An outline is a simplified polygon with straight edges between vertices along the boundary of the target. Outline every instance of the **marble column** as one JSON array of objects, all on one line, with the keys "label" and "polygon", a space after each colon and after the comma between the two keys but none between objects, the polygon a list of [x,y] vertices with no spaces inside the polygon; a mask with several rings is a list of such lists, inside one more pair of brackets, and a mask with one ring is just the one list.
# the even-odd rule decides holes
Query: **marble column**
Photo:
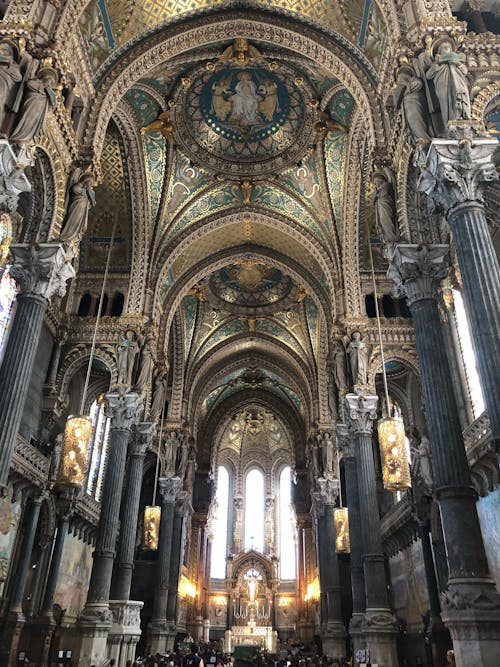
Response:
[{"label": "marble column", "polygon": [[399,292],[406,295],[412,315],[421,374],[422,390],[429,432],[435,483],[449,570],[448,584],[443,599],[442,618],[452,636],[458,667],[464,667],[474,662],[489,667],[500,664],[500,598],[490,574],[476,508],[476,495],[472,486],[455,397],[449,383],[450,373],[446,351],[442,344],[441,325],[437,299],[437,291],[440,281],[447,273],[446,258],[447,246],[418,246],[410,244],[398,244],[388,273],[396,283]]},{"label": "marble column", "polygon": [[1,645],[8,653],[8,657],[4,655],[6,667],[16,667],[18,663],[17,657],[21,633],[26,621],[22,607],[23,599],[38,522],[42,503],[47,497],[48,493],[44,491],[33,499],[31,506],[27,510],[27,516],[17,565],[9,598],[10,606],[3,632]]},{"label": "marble column", "polygon": [[364,574],[362,557],[363,553],[362,524],[361,518],[354,441],[354,436],[345,424],[338,424],[336,427],[337,443],[343,454],[345,483],[344,498],[348,508],[349,526],[350,550],[351,581],[353,608],[352,616],[349,626],[349,632],[353,642],[354,650],[362,649],[362,630],[366,601]]},{"label": "marble column", "polygon": [[12,325],[6,344],[2,363],[0,369],[0,386],[4,388],[0,395],[0,495],[5,495],[12,455],[31,378],[45,313],[51,298],[55,295],[63,296],[66,289],[66,281],[75,275],[74,269],[66,260],[66,255],[61,244],[51,243],[37,245],[13,244],[9,247],[13,257],[13,264],[9,271],[21,289],[16,298],[17,306]]},{"label": "marble column", "polygon": [[425,168],[433,174],[434,188],[428,193],[430,198],[444,210],[452,235],[463,285],[464,299],[469,318],[481,385],[491,425],[493,439],[500,454],[500,348],[500,267],[485,214],[482,191],[484,183],[499,179],[492,157],[499,145],[497,139],[487,138],[469,139],[467,133],[471,130],[465,125],[454,130],[459,139],[434,139],[431,144]]},{"label": "marble column", "polygon": [[129,600],[134,562],[134,552],[137,529],[139,505],[143,472],[143,466],[146,452],[151,443],[154,427],[151,422],[141,422],[133,429],[129,444],[128,465],[128,473],[121,510],[120,531],[117,553],[111,586],[111,599],[118,601],[125,601]]},{"label": "marble column", "polygon": [[323,652],[330,656],[339,658],[346,655],[346,633],[343,621],[341,603],[341,590],[338,557],[335,551],[335,529],[333,515],[336,500],[338,496],[338,481],[332,477],[318,479],[316,489],[313,493],[314,509],[317,525],[317,532],[319,559],[320,584],[322,600],[322,616],[321,620]]},{"label": "marble column", "polygon": [[175,501],[181,485],[181,481],[179,477],[161,478],[159,480],[159,490],[162,497],[162,504],[158,551],[158,574],[156,578],[156,585],[153,606],[153,614],[148,626],[149,643],[153,654],[165,652],[169,633],[169,629],[167,621],[167,605],[170,582],[170,575]]},{"label": "marble column", "polygon": [[397,667],[398,663],[396,647],[397,625],[390,608],[384,556],[381,539],[380,520],[372,442],[372,430],[377,408],[378,397],[374,395],[361,396],[354,394],[347,394],[345,400],[345,414],[347,423],[355,439],[355,455],[357,471],[360,514],[363,519],[363,531],[362,535],[363,547],[363,566],[366,596],[365,601],[365,612],[362,631],[366,645],[370,652],[370,661],[392,667]]},{"label": "marble column", "polygon": [[135,393],[110,392],[106,396],[107,403],[106,415],[111,418],[108,457],[104,480],[100,517],[97,532],[96,547],[93,555],[94,559],[86,604],[78,620],[82,636],[82,640],[78,665],[82,667],[94,662],[100,663],[107,657],[106,644],[113,617],[109,604],[111,582],[119,524],[119,516],[128,444],[131,433],[131,429],[139,414],[141,405],[140,397]]},{"label": "marble column", "polygon": [[172,531],[172,544],[169,575],[169,588],[166,612],[167,623],[169,627],[169,636],[167,642],[167,650],[173,650],[176,633],[176,618],[179,580],[181,561],[181,552],[185,511],[186,509],[187,491],[179,491],[176,498]]}]

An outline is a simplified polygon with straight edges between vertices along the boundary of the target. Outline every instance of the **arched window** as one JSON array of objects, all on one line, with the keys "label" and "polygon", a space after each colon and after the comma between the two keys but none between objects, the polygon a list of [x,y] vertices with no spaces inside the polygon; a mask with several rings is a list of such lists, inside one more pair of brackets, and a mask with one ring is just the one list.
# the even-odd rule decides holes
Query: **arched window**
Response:
[{"label": "arched window", "polygon": [[101,397],[92,403],[90,411],[90,416],[92,420],[92,430],[89,445],[89,459],[90,463],[86,487],[86,493],[100,502],[104,477],[107,460],[109,439],[109,431],[110,419],[105,416],[105,400]]},{"label": "arched window", "polygon": [[461,293],[457,290],[453,290],[453,294],[455,310],[455,317],[460,345],[460,349],[466,375],[470,399],[474,416],[477,419],[485,410],[485,405],[476,365],[476,361],[467,317],[465,310]]},{"label": "arched window", "polygon": [[212,543],[210,576],[213,578],[225,578],[226,574],[227,538],[228,516],[229,490],[229,475],[226,467],[220,466],[217,472],[217,488],[215,498],[217,505],[217,510],[213,528],[214,537]]},{"label": "arched window", "polygon": [[7,269],[2,274],[0,280],[0,359],[2,355],[2,349],[5,343],[7,330],[11,319],[12,311],[16,293],[16,284]]},{"label": "arched window", "polygon": [[295,529],[295,519],[291,502],[291,472],[290,467],[285,467],[280,474],[279,487],[279,508],[280,548],[280,579],[292,580],[296,578],[296,560],[294,535]]},{"label": "arched window", "polygon": [[264,552],[264,512],[265,508],[264,493],[264,477],[262,471],[253,468],[246,476],[245,487],[245,534],[244,543],[245,549],[253,549]]}]

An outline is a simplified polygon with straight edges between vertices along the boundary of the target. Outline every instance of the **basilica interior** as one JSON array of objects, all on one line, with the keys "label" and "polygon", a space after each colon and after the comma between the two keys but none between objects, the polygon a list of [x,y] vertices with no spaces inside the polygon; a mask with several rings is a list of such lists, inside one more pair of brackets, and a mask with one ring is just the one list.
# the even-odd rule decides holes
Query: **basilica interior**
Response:
[{"label": "basilica interior", "polygon": [[226,653],[257,650],[278,661],[294,646],[362,666],[500,666],[500,317],[498,137],[500,133],[500,1],[491,0],[3,0],[0,13],[0,666],[128,667],[136,658],[198,644]]}]

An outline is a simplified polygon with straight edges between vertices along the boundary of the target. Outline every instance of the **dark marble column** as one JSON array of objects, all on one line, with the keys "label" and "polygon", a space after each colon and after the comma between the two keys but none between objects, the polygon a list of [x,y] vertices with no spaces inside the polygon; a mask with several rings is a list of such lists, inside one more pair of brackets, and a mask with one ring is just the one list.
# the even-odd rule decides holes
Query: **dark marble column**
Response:
[{"label": "dark marble column", "polygon": [[66,261],[66,255],[60,243],[34,245],[14,244],[9,247],[15,261],[9,271],[22,290],[17,296],[17,307],[5,348],[3,360],[0,369],[0,386],[8,389],[1,392],[0,397],[0,494],[5,495],[12,455],[30,382],[43,323],[44,314],[53,295],[63,296],[66,289],[66,281],[75,275],[74,270]]},{"label": "dark marble column", "polygon": [[354,394],[347,394],[345,400],[345,413],[348,426],[354,436],[360,510],[360,514],[363,519],[363,531],[362,535],[363,549],[363,564],[366,598],[365,614],[362,629],[363,635],[370,652],[370,657],[373,662],[395,667],[398,665],[396,646],[396,623],[390,607],[384,557],[381,540],[380,521],[372,443],[372,431],[378,399],[375,395],[362,396]]},{"label": "dark marble column", "polygon": [[166,612],[167,622],[171,631],[170,635],[171,643],[169,640],[168,650],[172,650],[176,632],[176,618],[178,591],[181,560],[181,552],[184,518],[186,507],[187,495],[187,491],[180,491],[177,495],[176,500],[172,530],[172,544],[169,575],[169,588]]},{"label": "dark marble column", "polygon": [[429,432],[435,482],[440,511],[449,571],[447,591],[443,597],[443,620],[451,632],[457,657],[457,665],[465,665],[475,661],[487,667],[500,663],[500,598],[490,575],[476,508],[476,495],[472,486],[455,397],[449,383],[450,373],[446,351],[442,345],[441,326],[437,300],[437,291],[440,281],[446,274],[446,246],[420,246],[398,243],[389,272],[400,292],[406,294],[412,315],[421,373],[422,390]]},{"label": "dark marble column", "polygon": [[170,574],[175,501],[180,489],[181,481],[179,477],[159,478],[159,490],[162,496],[162,504],[158,551],[158,571],[153,606],[153,613],[148,628],[148,634],[153,654],[165,652],[168,637],[167,608],[167,603],[170,584]]},{"label": "dark marble column", "polygon": [[21,632],[25,624],[25,618],[22,607],[23,599],[31,558],[42,502],[47,498],[47,492],[43,492],[34,499],[30,507],[26,509],[27,514],[17,566],[14,577],[9,599],[10,605],[1,643],[3,649],[7,649],[8,657],[4,653],[5,664],[9,667],[14,667],[18,665],[17,656]]},{"label": "dark marble column", "polygon": [[[351,580],[353,607],[353,613],[349,628],[350,633],[353,637],[360,632],[363,623],[366,600],[364,574],[362,558],[363,552],[362,527],[359,496],[354,443],[354,437],[345,424],[338,424],[336,430],[338,447],[342,450],[343,454],[345,485],[344,497],[348,508],[350,548]],[[360,646],[355,648],[363,648]]]},{"label": "dark marble column", "polygon": [[317,523],[317,533],[319,557],[320,586],[322,598],[322,640],[324,653],[333,656],[340,657],[346,655],[346,646],[345,642],[346,634],[343,622],[341,603],[341,590],[338,557],[335,551],[335,528],[333,518],[333,514],[338,493],[338,481],[332,477],[326,478],[319,478],[316,483],[316,489],[313,493],[314,511]]},{"label": "dark marble column", "polygon": [[120,532],[118,546],[111,587],[111,599],[118,601],[129,600],[134,561],[134,553],[143,470],[144,459],[147,449],[151,442],[154,426],[151,422],[141,422],[133,430],[129,445],[128,475],[121,509]]},{"label": "dark marble column", "polygon": [[119,524],[119,514],[121,501],[127,450],[132,427],[140,412],[141,403],[138,394],[111,392],[106,395],[107,404],[106,415],[111,418],[108,457],[104,480],[100,517],[97,532],[96,547],[93,555],[94,559],[86,604],[78,622],[83,635],[79,664],[101,662],[106,656],[106,640],[112,621],[112,615],[109,604],[111,582]]},{"label": "dark marble column", "polygon": [[428,194],[444,210],[453,238],[463,285],[465,306],[468,312],[480,379],[492,429],[492,435],[500,454],[500,364],[500,268],[485,214],[482,193],[483,184],[499,178],[492,159],[493,153],[498,149],[498,140],[490,138],[469,139],[470,128],[459,127],[454,130],[459,139],[436,139],[432,141],[427,162],[435,179],[434,190]]}]

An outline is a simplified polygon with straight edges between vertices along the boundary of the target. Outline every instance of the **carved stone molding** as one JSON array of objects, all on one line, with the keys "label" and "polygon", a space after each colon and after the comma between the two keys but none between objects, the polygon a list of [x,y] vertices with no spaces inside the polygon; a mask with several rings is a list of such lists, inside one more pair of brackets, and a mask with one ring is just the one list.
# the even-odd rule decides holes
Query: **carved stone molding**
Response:
[{"label": "carved stone molding", "polygon": [[348,425],[347,424],[337,423],[336,428],[336,438],[337,446],[342,453],[344,458],[353,458],[355,455],[355,450],[354,446],[353,435]]},{"label": "carved stone molding", "polygon": [[140,422],[133,430],[132,437],[129,444],[130,454],[139,456],[144,455],[151,444],[155,427],[154,423],[148,422]]},{"label": "carved stone molding", "polygon": [[68,261],[62,245],[57,243],[48,243],[46,244],[12,244],[10,248],[14,261],[13,265],[10,269],[10,273],[20,286],[23,293],[44,298],[48,301],[55,295],[63,297],[66,291],[66,281],[75,276],[75,271]]}]

